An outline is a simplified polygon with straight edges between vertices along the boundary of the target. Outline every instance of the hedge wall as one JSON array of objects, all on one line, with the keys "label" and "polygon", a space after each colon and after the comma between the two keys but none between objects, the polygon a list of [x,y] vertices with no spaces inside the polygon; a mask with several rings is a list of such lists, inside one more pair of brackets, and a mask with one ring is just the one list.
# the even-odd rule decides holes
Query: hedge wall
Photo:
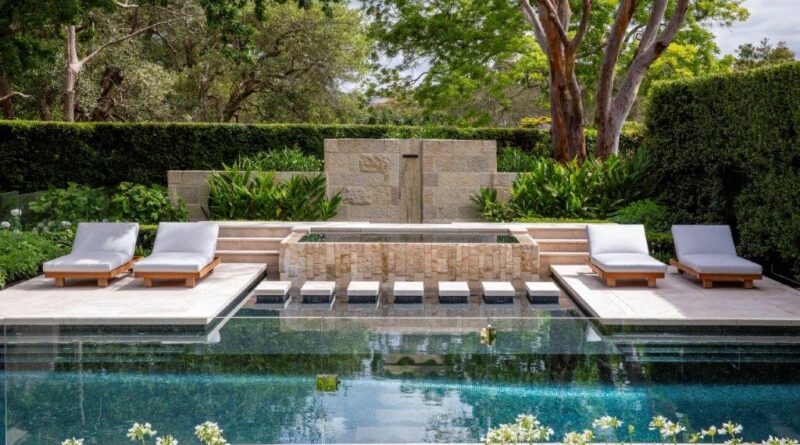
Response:
[{"label": "hedge wall", "polygon": [[741,253],[800,279],[800,62],[775,67],[690,81],[681,81],[657,85],[649,95],[646,116],[646,139],[644,144],[662,174],[663,199],[685,222],[726,223],[732,225],[740,239]]},{"label": "hedge wall", "polygon": [[[322,157],[324,138],[407,138],[497,139],[499,146],[515,146],[544,155],[549,154],[549,135],[547,131],[527,128],[454,128],[430,127],[310,125],[298,124],[257,125],[162,123],[68,123],[3,121],[0,127],[0,191],[38,191],[51,186],[63,186],[69,181],[96,186],[114,186],[124,181],[165,184],[167,169],[219,169],[223,163],[233,161],[238,155],[297,145],[308,153]],[[642,138],[629,134],[621,144],[628,149],[637,148]],[[587,130],[587,140],[593,144],[594,133]]]}]

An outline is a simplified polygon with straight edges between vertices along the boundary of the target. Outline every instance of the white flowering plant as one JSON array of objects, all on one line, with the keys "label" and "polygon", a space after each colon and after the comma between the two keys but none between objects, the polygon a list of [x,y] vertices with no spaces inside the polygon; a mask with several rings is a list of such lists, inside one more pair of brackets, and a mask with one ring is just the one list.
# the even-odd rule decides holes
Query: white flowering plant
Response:
[{"label": "white flowering plant", "polygon": [[[195,427],[195,435],[206,445],[229,445],[222,435],[222,430],[217,423],[207,421]],[[129,429],[126,435],[131,441],[138,442],[146,445],[147,439],[154,437],[157,433],[153,428],[151,424],[146,422],[140,423],[136,421]],[[165,435],[155,438],[155,445],[179,445],[179,441],[173,435]],[[74,438],[64,440],[60,445],[84,445],[84,439]]]}]

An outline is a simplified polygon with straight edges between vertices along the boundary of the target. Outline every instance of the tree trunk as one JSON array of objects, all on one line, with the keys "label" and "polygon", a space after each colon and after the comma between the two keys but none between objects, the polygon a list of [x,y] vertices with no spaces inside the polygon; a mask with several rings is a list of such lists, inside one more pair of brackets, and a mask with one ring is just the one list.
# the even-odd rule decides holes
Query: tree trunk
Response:
[{"label": "tree trunk", "polygon": [[91,121],[109,121],[112,117],[112,112],[115,102],[112,96],[113,91],[122,84],[123,78],[120,68],[108,66],[105,70],[102,78],[100,82],[101,89],[101,93],[96,105],[92,113]]},{"label": "tree trunk", "polygon": [[63,112],[65,121],[71,122],[75,122],[76,87],[78,78],[82,65],[77,55],[76,27],[72,25],[67,28],[66,57],[66,72],[64,94]]},{"label": "tree trunk", "polygon": [[[0,102],[0,106],[2,107],[3,117],[6,119],[15,119],[15,114],[13,102],[12,97]],[[6,96],[12,93],[9,80],[5,75],[0,75],[0,97]]]}]

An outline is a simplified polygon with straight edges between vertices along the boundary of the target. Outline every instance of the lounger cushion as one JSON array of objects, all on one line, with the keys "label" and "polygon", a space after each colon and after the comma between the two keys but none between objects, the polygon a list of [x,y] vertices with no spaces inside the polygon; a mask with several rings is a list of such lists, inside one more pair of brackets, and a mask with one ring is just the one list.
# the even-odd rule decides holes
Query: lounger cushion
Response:
[{"label": "lounger cushion", "polygon": [[649,255],[649,251],[645,235],[644,225],[591,224],[587,226],[587,236],[591,255],[610,253],[628,253]]},{"label": "lounger cushion", "polygon": [[96,273],[109,272],[121,266],[131,260],[131,257],[119,252],[76,252],[48,261],[43,264],[43,272]]},{"label": "lounger cushion", "polygon": [[121,254],[127,258],[125,262],[129,261],[133,256],[137,240],[139,227],[137,223],[80,223],[77,228],[72,248],[72,253],[105,252],[116,252]]},{"label": "lounger cushion", "polygon": [[591,256],[592,262],[606,272],[666,272],[667,265],[645,254],[637,253],[606,253]]},{"label": "lounger cushion", "polygon": [[201,255],[206,259],[205,264],[211,262],[215,255],[219,228],[218,224],[206,222],[182,223],[169,222],[167,223],[160,223],[158,229],[153,249],[153,254],[170,253],[193,253]]},{"label": "lounger cushion", "polygon": [[726,225],[674,225],[672,228],[674,243],[677,255],[680,261],[685,262],[681,259],[684,255],[697,254],[720,254],[736,256],[736,251],[730,227]]},{"label": "lounger cushion", "polygon": [[165,273],[169,272],[184,273],[196,273],[200,271],[214,259],[202,253],[182,252],[165,252],[161,253],[155,253],[136,263],[134,267],[134,272],[156,272]]},{"label": "lounger cushion", "polygon": [[758,264],[734,255],[716,254],[690,254],[681,256],[680,262],[692,269],[700,273],[717,274],[756,274],[760,275],[762,272],[762,267]]}]

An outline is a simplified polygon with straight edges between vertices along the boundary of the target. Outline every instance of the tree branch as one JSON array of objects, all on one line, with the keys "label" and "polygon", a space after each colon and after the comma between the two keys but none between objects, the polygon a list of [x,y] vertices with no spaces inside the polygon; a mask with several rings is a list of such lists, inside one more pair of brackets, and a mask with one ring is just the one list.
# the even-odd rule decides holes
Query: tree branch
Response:
[{"label": "tree branch", "polygon": [[569,46],[572,53],[574,53],[577,48],[580,44],[582,40],[587,32],[589,24],[591,12],[591,0],[583,0],[583,7],[581,19],[578,29],[574,38],[570,42]]},{"label": "tree branch", "polygon": [[541,23],[536,12],[530,4],[528,0],[522,0],[520,4],[523,16],[530,25],[532,26],[535,38],[540,47],[546,56],[550,55],[546,37]]},{"label": "tree branch", "polygon": [[570,44],[570,40],[566,31],[562,24],[555,7],[550,0],[536,0],[538,4],[542,5],[545,9],[561,41],[564,46],[568,46]]},{"label": "tree branch", "polygon": [[4,96],[0,97],[0,102],[4,102],[14,97],[29,98],[30,96],[21,92],[18,91],[14,91]]},{"label": "tree branch", "polygon": [[138,8],[141,6],[138,4],[131,4],[127,2],[115,1],[115,3],[118,7],[123,8]]},{"label": "tree branch", "polygon": [[631,20],[636,9],[637,0],[624,0],[620,4],[612,27],[607,38],[600,73],[598,81],[595,119],[598,124],[604,120],[610,111],[617,61],[622,49],[622,43]]},{"label": "tree branch", "polygon": [[648,22],[636,52],[637,56],[640,51],[640,49],[649,47],[653,42],[658,32],[662,20],[666,11],[668,0],[655,0]]},{"label": "tree branch", "polygon": [[143,33],[160,26],[172,23],[177,21],[186,19],[192,16],[181,16],[178,17],[158,22],[139,29],[136,31],[125,36],[107,42],[90,53],[79,62],[83,65],[93,58],[104,49],[110,46],[123,42]]}]

